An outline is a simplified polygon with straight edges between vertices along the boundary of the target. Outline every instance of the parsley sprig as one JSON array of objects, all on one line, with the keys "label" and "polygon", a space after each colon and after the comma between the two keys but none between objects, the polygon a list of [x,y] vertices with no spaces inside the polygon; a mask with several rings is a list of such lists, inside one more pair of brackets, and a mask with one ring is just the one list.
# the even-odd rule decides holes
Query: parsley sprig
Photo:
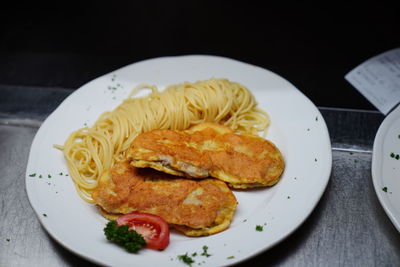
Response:
[{"label": "parsley sprig", "polygon": [[110,221],[103,230],[105,234],[107,239],[123,247],[129,252],[136,252],[146,245],[146,243],[142,235],[138,234],[135,230],[129,230],[129,225],[118,226],[117,221]]}]

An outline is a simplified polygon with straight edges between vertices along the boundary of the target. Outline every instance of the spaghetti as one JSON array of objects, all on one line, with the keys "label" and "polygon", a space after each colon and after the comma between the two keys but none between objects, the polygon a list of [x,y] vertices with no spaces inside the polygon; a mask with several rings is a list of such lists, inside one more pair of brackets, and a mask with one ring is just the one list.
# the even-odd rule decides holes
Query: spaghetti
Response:
[{"label": "spaghetti", "polygon": [[[258,131],[266,131],[269,124],[269,119],[267,113],[258,108],[254,97],[248,89],[238,83],[223,79],[212,79],[193,83],[186,82],[181,84],[168,86],[162,93],[154,85],[141,84],[134,88],[128,98],[112,111],[103,113],[92,127],[82,128],[72,133],[63,146],[56,146],[63,151],[68,167],[71,176],[79,194],[86,202],[93,203],[91,192],[97,185],[98,179],[104,171],[112,167],[116,161],[123,159],[132,141],[138,134],[155,129],[163,129],[184,130],[195,124],[207,121],[213,121],[230,127],[236,132],[257,134]],[[151,93],[145,97],[134,97],[141,89],[151,89]]]}]

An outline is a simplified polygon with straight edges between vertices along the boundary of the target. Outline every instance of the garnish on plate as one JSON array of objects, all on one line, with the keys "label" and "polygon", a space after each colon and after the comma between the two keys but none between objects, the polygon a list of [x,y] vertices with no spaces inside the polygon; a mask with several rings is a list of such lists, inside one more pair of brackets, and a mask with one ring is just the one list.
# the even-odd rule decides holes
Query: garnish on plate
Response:
[{"label": "garnish on plate", "polygon": [[263,226],[262,225],[258,225],[255,227],[256,231],[261,231],[259,232],[263,231]]},{"label": "garnish on plate", "polygon": [[108,240],[118,244],[124,248],[129,252],[136,252],[142,248],[146,245],[144,238],[134,230],[129,230],[129,226],[127,225],[118,226],[117,221],[110,221],[103,230]]},{"label": "garnish on plate", "polygon": [[162,250],[166,248],[169,244],[170,232],[168,223],[161,217],[153,214],[147,213],[132,212],[121,216],[116,221],[119,226],[126,225],[128,226],[129,230],[134,230],[141,235],[142,235],[147,244],[146,247],[152,249],[158,250]]},{"label": "garnish on plate", "polygon": [[165,249],[169,243],[169,227],[167,222],[162,218],[153,214],[133,212],[121,216],[115,221],[108,222],[104,230],[107,239],[120,245],[130,252],[136,252],[142,248],[145,247],[152,249],[161,250]]},{"label": "garnish on plate", "polygon": [[190,266],[195,262],[190,256],[189,257],[187,252],[186,254],[178,255],[177,258],[184,263]]},{"label": "garnish on plate", "polygon": [[202,247],[203,251],[201,255],[204,256],[208,257],[212,256],[212,255],[208,253],[208,246],[205,245]]}]

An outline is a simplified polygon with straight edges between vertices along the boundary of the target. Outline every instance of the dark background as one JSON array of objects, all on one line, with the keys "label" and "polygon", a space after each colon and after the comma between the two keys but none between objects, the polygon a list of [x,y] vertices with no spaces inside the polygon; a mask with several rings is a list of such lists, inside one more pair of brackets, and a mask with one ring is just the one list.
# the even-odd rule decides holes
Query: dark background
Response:
[{"label": "dark background", "polygon": [[400,46],[400,10],[393,5],[364,2],[360,5],[322,3],[323,7],[310,3],[293,5],[288,1],[278,7],[266,1],[259,4],[247,1],[152,1],[108,2],[82,1],[78,3],[56,0],[52,5],[35,2],[19,2],[0,8],[0,85],[12,85],[58,87],[75,89],[87,82],[114,69],[148,58],[190,54],[207,54],[228,57],[266,68],[288,79],[318,106],[377,110],[343,78],[345,74],[368,58],[380,53]]}]

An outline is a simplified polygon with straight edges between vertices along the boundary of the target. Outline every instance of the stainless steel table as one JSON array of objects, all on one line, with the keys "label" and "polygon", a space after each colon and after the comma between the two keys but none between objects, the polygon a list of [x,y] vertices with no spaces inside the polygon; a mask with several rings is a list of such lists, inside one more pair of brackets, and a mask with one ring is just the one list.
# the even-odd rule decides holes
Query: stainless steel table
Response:
[{"label": "stainless steel table", "polygon": [[[348,110],[319,107],[328,125],[332,142],[333,166],[329,184],[321,200],[307,220],[289,237],[271,249],[245,262],[244,266],[400,266],[400,236],[384,212],[376,196],[371,179],[371,162],[373,138],[384,117],[380,113],[372,111]],[[0,86],[0,266],[94,266],[94,265],[68,251],[53,240],[41,226],[29,204],[25,190],[25,171],[31,142],[42,121],[72,90],[57,88],[41,88]]]}]

